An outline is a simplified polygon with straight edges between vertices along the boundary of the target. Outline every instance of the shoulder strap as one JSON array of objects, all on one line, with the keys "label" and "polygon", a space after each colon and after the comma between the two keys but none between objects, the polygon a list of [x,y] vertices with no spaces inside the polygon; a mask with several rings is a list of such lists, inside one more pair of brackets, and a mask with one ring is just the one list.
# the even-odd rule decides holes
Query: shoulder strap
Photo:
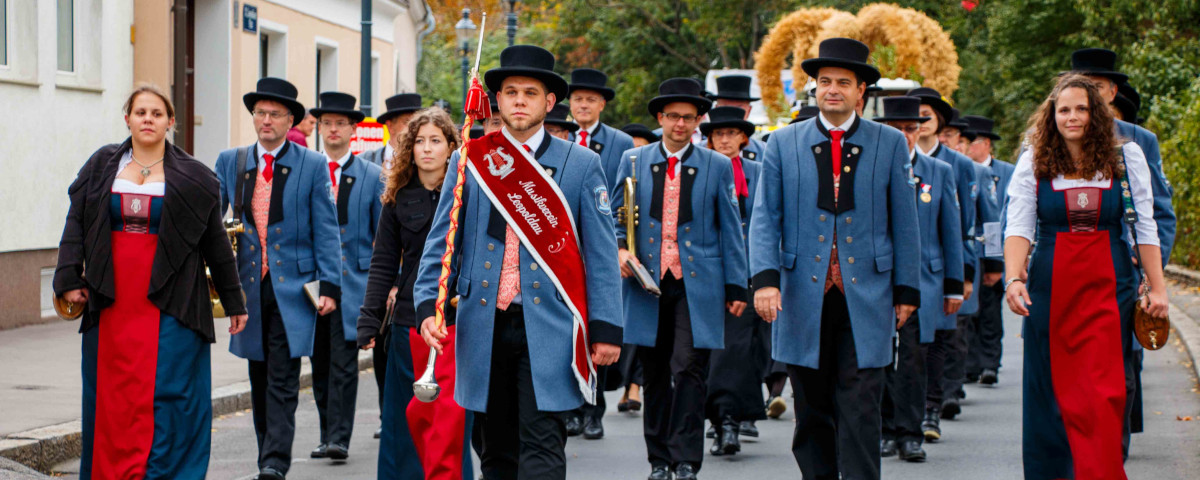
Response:
[{"label": "shoulder strap", "polygon": [[1120,181],[1124,211],[1123,216],[1123,222],[1127,224],[1133,241],[1132,249],[1138,264],[1137,268],[1141,269],[1143,264],[1140,256],[1140,250],[1138,244],[1136,229],[1136,224],[1140,218],[1134,206],[1128,174],[1128,167],[1126,158],[1124,154],[1124,150],[1122,145],[1122,158],[1123,168]]},{"label": "shoulder strap", "polygon": [[235,174],[235,196],[233,204],[233,218],[239,221],[241,220],[243,209],[243,203],[244,173],[250,152],[250,147],[244,146],[238,148],[236,156],[237,160]]}]

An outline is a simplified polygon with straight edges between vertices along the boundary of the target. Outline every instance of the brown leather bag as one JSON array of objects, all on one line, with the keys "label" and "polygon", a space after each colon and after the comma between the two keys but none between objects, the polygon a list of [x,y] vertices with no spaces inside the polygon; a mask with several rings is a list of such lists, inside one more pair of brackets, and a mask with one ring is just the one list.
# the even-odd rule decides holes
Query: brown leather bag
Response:
[{"label": "brown leather bag", "polygon": [[1159,350],[1166,344],[1169,338],[1170,326],[1169,316],[1158,318],[1154,317],[1146,311],[1145,306],[1148,302],[1144,294],[1139,298],[1135,309],[1133,327],[1136,338],[1143,348],[1150,350]]}]

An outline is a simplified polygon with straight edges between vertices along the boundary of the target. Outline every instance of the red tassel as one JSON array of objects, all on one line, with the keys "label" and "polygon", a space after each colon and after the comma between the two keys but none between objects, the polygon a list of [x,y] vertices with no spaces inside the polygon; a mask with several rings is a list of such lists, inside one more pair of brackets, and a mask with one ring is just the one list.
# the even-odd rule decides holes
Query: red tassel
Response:
[{"label": "red tassel", "polygon": [[468,90],[464,107],[464,112],[474,120],[481,120],[491,117],[491,108],[489,99],[487,94],[477,77],[474,77]]}]

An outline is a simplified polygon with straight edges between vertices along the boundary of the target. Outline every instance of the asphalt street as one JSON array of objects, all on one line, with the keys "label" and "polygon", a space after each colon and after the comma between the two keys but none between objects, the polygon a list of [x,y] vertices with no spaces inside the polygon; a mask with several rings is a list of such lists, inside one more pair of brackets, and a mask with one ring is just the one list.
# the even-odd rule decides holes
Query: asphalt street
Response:
[{"label": "asphalt street", "polygon": [[[1021,343],[1018,317],[1007,314],[1004,357],[998,386],[968,385],[963,414],[957,420],[943,422],[944,441],[926,447],[930,459],[924,464],[909,464],[894,458],[883,460],[884,479],[970,478],[976,480],[1021,478]],[[1127,469],[1129,478],[1187,479],[1200,470],[1200,395],[1185,352],[1177,340],[1163,350],[1147,353],[1145,371],[1146,433],[1135,436]],[[317,416],[311,390],[302,391],[297,418],[298,428],[290,479],[374,479],[379,442],[372,438],[379,416],[373,373],[366,371],[361,373],[357,416],[349,460],[343,464],[308,459],[308,452],[318,444]],[[592,441],[571,437],[567,446],[569,479],[640,479],[649,472],[640,416],[618,413],[614,409],[619,392],[608,392],[609,415],[605,418],[606,438]],[[790,442],[794,423],[790,408],[781,419],[758,422],[762,437],[743,441],[743,452],[734,456],[707,457],[700,473],[701,478],[749,479],[801,478],[790,452]],[[246,411],[214,419],[209,479],[252,479],[255,473],[256,447],[250,413]],[[76,478],[77,463],[60,466],[65,478]]]}]

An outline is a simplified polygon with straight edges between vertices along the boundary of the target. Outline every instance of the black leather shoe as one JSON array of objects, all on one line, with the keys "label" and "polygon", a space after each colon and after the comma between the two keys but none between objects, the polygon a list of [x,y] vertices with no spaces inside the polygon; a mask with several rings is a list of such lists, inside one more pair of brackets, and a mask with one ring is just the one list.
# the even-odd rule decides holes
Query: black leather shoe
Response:
[{"label": "black leather shoe", "polygon": [[667,466],[660,465],[658,466],[652,466],[652,471],[647,480],[672,480],[672,475],[670,471]]},{"label": "black leather shoe", "polygon": [[629,401],[627,400],[622,400],[624,401],[620,401],[617,405],[617,411],[620,412],[628,412],[629,410]]},{"label": "black leather shoe", "polygon": [[319,459],[328,458],[327,449],[329,445],[322,443],[316,448],[310,452],[310,458]]},{"label": "black leather shoe", "polygon": [[696,471],[694,467],[687,463],[681,463],[675,467],[674,476],[676,480],[696,480]]},{"label": "black leather shoe", "polygon": [[961,411],[961,406],[958,399],[953,396],[951,396],[945,400],[942,405],[940,415],[942,419],[953,420]]},{"label": "black leather shoe", "polygon": [[710,423],[709,427],[706,432],[705,437],[711,439],[716,438],[716,425]]},{"label": "black leather shoe", "polygon": [[348,447],[346,446],[335,444],[330,444],[327,449],[328,458],[332,460],[344,460],[348,458]]},{"label": "black leather shoe", "polygon": [[972,384],[978,382],[980,379],[980,373],[967,373],[965,377],[964,384]]},{"label": "black leather shoe", "polygon": [[940,419],[940,408],[927,408],[922,425],[922,431],[927,442],[932,443],[936,443],[941,440]]},{"label": "black leather shoe", "polygon": [[285,480],[285,474],[279,471],[272,467],[263,467],[260,472],[256,478],[258,480]]},{"label": "black leather shoe", "polygon": [[897,454],[897,444],[895,440],[887,439],[883,439],[881,442],[881,448],[880,453],[881,457],[886,458],[898,455]]},{"label": "black leather shoe", "polygon": [[754,421],[742,421],[739,425],[738,431],[740,436],[744,436],[756,438],[759,437],[759,432],[756,426]]},{"label": "black leather shoe", "polygon": [[636,412],[641,410],[642,406],[642,402],[637,400],[629,400],[629,410],[632,412]]},{"label": "black leather shoe", "polygon": [[720,434],[723,454],[732,455],[740,452],[739,426],[739,422],[730,417],[726,417],[722,424]]},{"label": "black leather shoe", "polygon": [[589,418],[586,421],[583,430],[583,437],[590,440],[601,439],[604,435],[604,430],[601,418]]},{"label": "black leather shoe", "polygon": [[382,427],[379,427],[374,433],[374,438],[376,439],[381,439]]},{"label": "black leather shoe", "polygon": [[580,416],[572,416],[567,420],[566,425],[566,432],[569,437],[576,436],[580,435],[583,430],[583,424],[582,420]]},{"label": "black leather shoe", "polygon": [[907,440],[899,444],[899,458],[907,462],[920,463],[926,461],[926,453],[923,449],[920,442],[913,440]]},{"label": "black leather shoe", "polygon": [[980,376],[980,384],[985,385],[995,385],[998,381],[998,375],[997,371],[990,369],[984,369]]}]

